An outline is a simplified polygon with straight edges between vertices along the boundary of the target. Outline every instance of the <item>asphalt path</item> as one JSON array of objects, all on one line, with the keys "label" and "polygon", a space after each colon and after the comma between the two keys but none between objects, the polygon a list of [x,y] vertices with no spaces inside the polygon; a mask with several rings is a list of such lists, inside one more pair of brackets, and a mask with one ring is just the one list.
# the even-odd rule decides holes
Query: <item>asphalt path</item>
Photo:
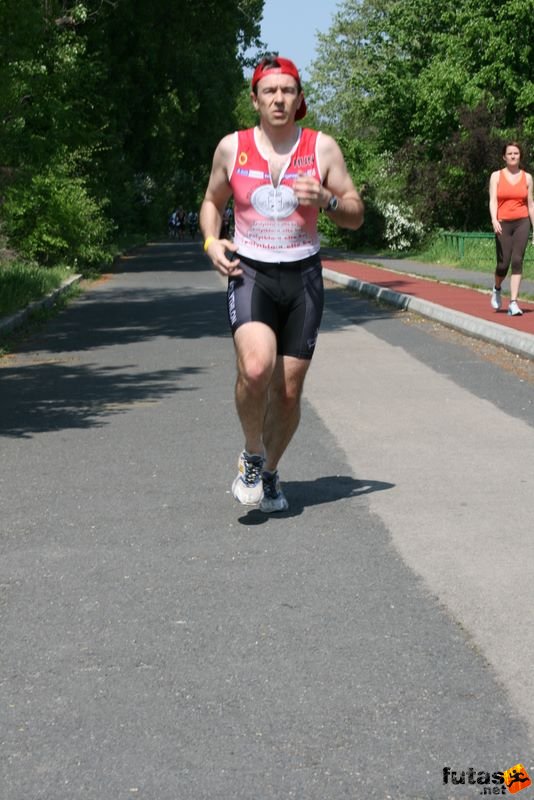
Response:
[{"label": "asphalt path", "polygon": [[[238,506],[229,492],[242,439],[233,408],[234,356],[227,328],[223,285],[196,243],[155,243],[133,253],[0,364],[0,594],[1,638],[0,797],[4,800],[343,800],[444,800],[475,797],[502,786],[482,782],[520,762],[532,773],[534,750],[532,468],[534,452],[532,384],[462,345],[338,288],[328,289],[324,325],[305,390],[302,423],[280,467],[290,511],[271,517]],[[443,782],[447,766],[465,783]]]}]

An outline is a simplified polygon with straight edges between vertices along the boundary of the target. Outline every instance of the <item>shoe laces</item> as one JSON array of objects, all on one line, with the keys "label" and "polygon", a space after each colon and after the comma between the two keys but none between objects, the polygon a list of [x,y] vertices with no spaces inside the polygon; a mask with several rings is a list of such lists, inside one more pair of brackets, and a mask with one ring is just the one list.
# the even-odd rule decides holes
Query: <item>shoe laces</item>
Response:
[{"label": "shoe laces", "polygon": [[252,458],[244,456],[244,465],[245,469],[242,478],[243,482],[248,486],[256,486],[261,477],[263,462],[260,457]]}]

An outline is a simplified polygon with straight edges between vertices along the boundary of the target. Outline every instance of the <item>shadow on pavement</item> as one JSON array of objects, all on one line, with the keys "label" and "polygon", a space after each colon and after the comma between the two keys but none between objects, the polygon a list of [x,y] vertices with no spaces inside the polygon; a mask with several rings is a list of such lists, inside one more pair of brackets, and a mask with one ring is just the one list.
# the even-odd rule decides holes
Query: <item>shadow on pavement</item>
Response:
[{"label": "shadow on pavement", "polygon": [[[306,508],[338,501],[344,499],[387,490],[394,488],[395,484],[374,480],[356,479],[350,476],[335,476],[324,476],[313,480],[303,481],[283,481],[283,488],[289,503],[289,509],[285,512],[275,514],[275,518],[288,518],[301,515]],[[271,515],[265,514],[255,507],[237,519],[243,525],[260,525],[268,521]]]},{"label": "shadow on pavement", "polygon": [[371,298],[359,296],[355,291],[340,286],[328,287],[325,293],[325,311],[320,329],[319,338],[322,332],[331,332],[355,325],[363,325],[368,322],[374,322],[380,319],[391,319],[398,316],[399,310]]},{"label": "shadow on pavement", "polygon": [[[84,428],[104,424],[105,417],[135,403],[157,402],[161,397],[179,391],[192,390],[187,378],[202,370],[194,361],[171,369],[143,372],[135,362],[135,351],[113,354],[114,366],[101,366],[97,352],[88,364],[81,354],[105,348],[129,346],[157,339],[178,340],[197,340],[210,337],[227,338],[230,351],[232,347],[227,317],[226,296],[223,286],[218,290],[202,275],[213,268],[200,252],[200,242],[148,245],[123,257],[114,272],[154,274],[145,282],[142,276],[99,284],[84,294],[38,332],[28,337],[17,349],[15,359],[0,367],[0,435],[15,437],[30,436],[35,433],[68,428]],[[390,316],[385,311],[372,309],[366,301],[357,302],[340,291],[327,291],[327,309],[324,330],[337,330],[350,323],[362,324],[378,315]],[[294,513],[300,513],[305,506],[362,493],[361,481],[348,487],[335,478],[337,486],[322,483],[289,485]],[[173,270],[183,273],[179,282],[159,274]],[[198,285],[194,273],[201,275]]]},{"label": "shadow on pavement", "polygon": [[2,412],[0,416],[0,436],[25,438],[37,433],[70,428],[89,428],[103,425],[105,418],[139,404],[156,403],[163,397],[178,391],[193,391],[196,387],[190,385],[181,388],[178,382],[189,376],[199,374],[203,370],[195,366],[141,373],[134,366],[104,367],[53,362],[4,368],[0,369],[0,377],[2,388]]},{"label": "shadow on pavement", "polygon": [[[50,352],[74,352],[147,341],[159,337],[190,339],[209,337],[229,336],[225,292],[198,291],[191,287],[185,287],[179,291],[167,289],[121,289],[113,288],[90,291],[50,323],[38,337],[38,349]],[[36,337],[32,337],[19,348],[17,352],[30,352],[36,348]]]}]

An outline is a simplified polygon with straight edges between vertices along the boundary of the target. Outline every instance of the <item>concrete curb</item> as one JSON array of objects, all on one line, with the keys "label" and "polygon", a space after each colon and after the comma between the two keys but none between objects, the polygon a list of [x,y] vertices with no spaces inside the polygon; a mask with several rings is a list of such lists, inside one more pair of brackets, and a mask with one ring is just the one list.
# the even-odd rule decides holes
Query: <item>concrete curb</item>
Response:
[{"label": "concrete curb", "polygon": [[66,279],[58,288],[51,292],[43,298],[32,302],[23,309],[8,317],[0,319],[0,333],[6,333],[10,332],[23,324],[32,313],[43,308],[48,308],[52,306],[60,295],[68,289],[68,288],[82,279],[82,275],[77,274]]},{"label": "concrete curb", "polygon": [[402,310],[410,310],[467,334],[502,346],[525,357],[534,358],[534,336],[509,329],[503,326],[456,311],[419,298],[414,297],[388,289],[339,273],[327,268],[323,268],[323,276],[330,281],[355,290],[362,295],[376,299]]}]

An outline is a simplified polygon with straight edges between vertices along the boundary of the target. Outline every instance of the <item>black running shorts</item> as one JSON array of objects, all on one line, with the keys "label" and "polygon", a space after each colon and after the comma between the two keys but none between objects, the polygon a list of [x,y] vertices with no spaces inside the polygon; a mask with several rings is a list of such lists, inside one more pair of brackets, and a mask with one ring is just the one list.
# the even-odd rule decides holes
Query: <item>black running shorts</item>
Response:
[{"label": "black running shorts", "polygon": [[300,261],[274,264],[252,260],[239,255],[240,262],[239,266],[243,274],[234,278],[229,278],[227,297],[229,322],[233,334],[244,323],[256,321],[266,324],[274,331],[277,341],[277,353],[303,359],[312,359],[323,311],[324,295],[321,261],[318,254]]}]

